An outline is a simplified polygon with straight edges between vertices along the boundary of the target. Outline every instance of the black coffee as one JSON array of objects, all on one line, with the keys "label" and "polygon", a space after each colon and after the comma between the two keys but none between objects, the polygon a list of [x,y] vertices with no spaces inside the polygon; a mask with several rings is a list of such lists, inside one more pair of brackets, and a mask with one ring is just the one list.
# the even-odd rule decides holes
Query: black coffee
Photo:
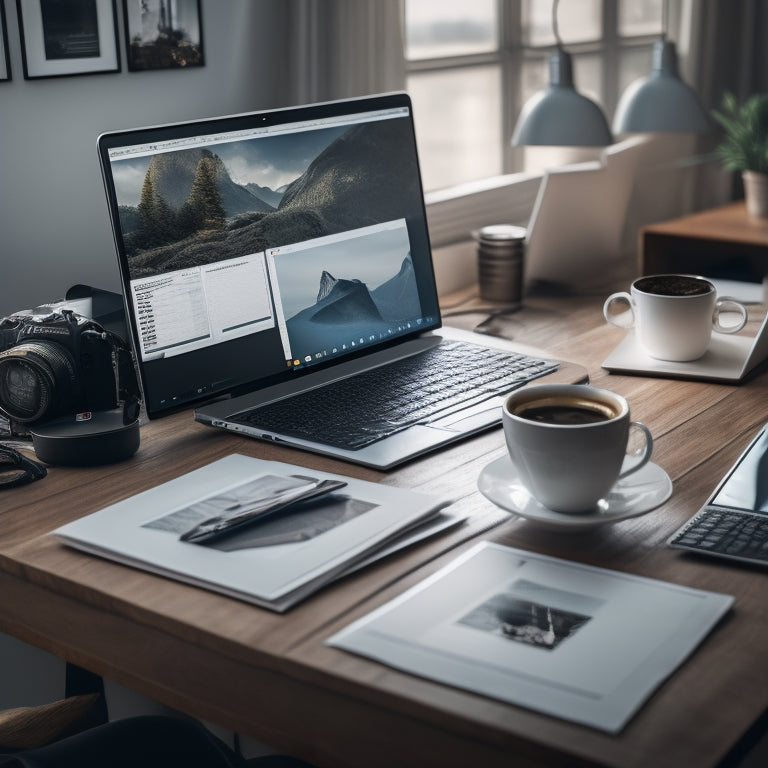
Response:
[{"label": "black coffee", "polygon": [[635,288],[644,293],[666,296],[692,296],[706,294],[713,290],[713,286],[708,281],[683,275],[660,275],[638,279],[634,284]]},{"label": "black coffee", "polygon": [[596,409],[574,405],[561,405],[557,404],[539,405],[533,404],[518,411],[516,415],[529,420],[558,425],[581,425],[595,423],[609,420],[612,416],[605,412]]}]

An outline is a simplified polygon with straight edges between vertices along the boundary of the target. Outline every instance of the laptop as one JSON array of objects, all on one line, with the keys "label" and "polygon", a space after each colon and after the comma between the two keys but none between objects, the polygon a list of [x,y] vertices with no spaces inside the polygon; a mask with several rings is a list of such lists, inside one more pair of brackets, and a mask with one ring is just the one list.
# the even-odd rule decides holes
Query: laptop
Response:
[{"label": "laptop", "polygon": [[[194,406],[198,422],[383,469],[499,423],[501,395],[458,399],[450,409],[362,445],[341,446],[326,435],[327,429],[297,436],[292,430],[312,420],[298,414],[298,400],[289,401],[287,429],[247,419],[256,406],[315,393],[318,411],[328,405],[343,406],[335,422],[345,427],[353,403],[319,389],[370,369],[377,371],[440,352],[449,344],[475,343],[489,354],[486,373],[512,370],[502,355],[515,352],[515,344],[441,327],[441,321],[418,164],[411,103],[406,93],[394,93],[185,123],[106,133],[98,138],[98,149],[113,227],[128,318],[149,419]],[[368,403],[364,392],[362,406],[373,425],[387,421],[391,402]],[[545,356],[534,360],[533,378],[551,374],[559,364]],[[444,371],[452,381],[461,379],[463,357]]]}]

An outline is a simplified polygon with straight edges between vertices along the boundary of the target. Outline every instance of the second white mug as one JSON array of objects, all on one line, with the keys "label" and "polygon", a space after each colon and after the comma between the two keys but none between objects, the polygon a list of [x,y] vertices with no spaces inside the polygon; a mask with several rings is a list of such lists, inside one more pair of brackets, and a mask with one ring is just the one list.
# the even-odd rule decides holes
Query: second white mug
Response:
[{"label": "second white mug", "polygon": [[[743,328],[747,320],[747,310],[741,303],[729,298],[718,299],[714,285],[702,277],[687,275],[655,275],[640,278],[634,281],[629,292],[617,292],[608,297],[603,308],[604,317],[609,323],[625,328],[634,328],[641,346],[650,356],[660,360],[681,362],[695,360],[704,355],[709,345],[712,331],[723,333],[735,333]],[[735,313],[739,319],[734,324],[722,324],[721,313]]]}]

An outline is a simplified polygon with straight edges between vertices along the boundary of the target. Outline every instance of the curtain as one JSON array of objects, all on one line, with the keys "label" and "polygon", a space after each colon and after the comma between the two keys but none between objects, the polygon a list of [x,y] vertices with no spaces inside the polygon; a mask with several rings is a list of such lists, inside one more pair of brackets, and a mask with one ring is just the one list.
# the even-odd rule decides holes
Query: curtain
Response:
[{"label": "curtain", "polygon": [[405,81],[401,0],[286,0],[288,35],[292,49],[286,86],[290,103],[305,103],[373,94],[404,89]]},{"label": "curtain", "polygon": [[[764,43],[768,34],[768,5],[762,0],[669,0],[669,37],[677,43],[681,75],[697,92],[705,108],[711,110],[719,107],[725,92],[732,92],[740,101],[755,93],[768,91],[768,52]],[[700,137],[697,142],[697,158],[710,158],[708,163],[701,163],[692,176],[692,207],[696,209],[707,208],[742,196],[741,175],[726,173],[712,154],[722,136],[718,126],[710,135]]]},{"label": "curtain", "polygon": [[686,80],[696,89],[706,107],[715,108],[721,103],[723,92],[730,91],[740,99],[757,92],[765,92],[768,87],[768,53],[764,42],[768,33],[768,8],[763,0],[670,0],[670,38],[677,41],[681,60],[681,71]]}]

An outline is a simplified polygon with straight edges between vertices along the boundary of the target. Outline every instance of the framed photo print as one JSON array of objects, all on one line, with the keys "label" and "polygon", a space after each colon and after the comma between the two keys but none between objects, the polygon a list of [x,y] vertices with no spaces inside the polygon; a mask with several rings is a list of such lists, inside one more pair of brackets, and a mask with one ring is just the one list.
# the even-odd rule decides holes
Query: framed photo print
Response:
[{"label": "framed photo print", "polygon": [[5,6],[0,2],[0,81],[7,81],[11,79],[10,62],[8,47],[7,30],[5,12]]},{"label": "framed photo print", "polygon": [[195,67],[204,65],[200,0],[124,0],[125,29],[128,69],[132,71]]},{"label": "framed photo print", "polygon": [[24,76],[28,79],[113,72],[120,72],[120,67],[115,0],[17,0],[18,15],[23,56]]}]

